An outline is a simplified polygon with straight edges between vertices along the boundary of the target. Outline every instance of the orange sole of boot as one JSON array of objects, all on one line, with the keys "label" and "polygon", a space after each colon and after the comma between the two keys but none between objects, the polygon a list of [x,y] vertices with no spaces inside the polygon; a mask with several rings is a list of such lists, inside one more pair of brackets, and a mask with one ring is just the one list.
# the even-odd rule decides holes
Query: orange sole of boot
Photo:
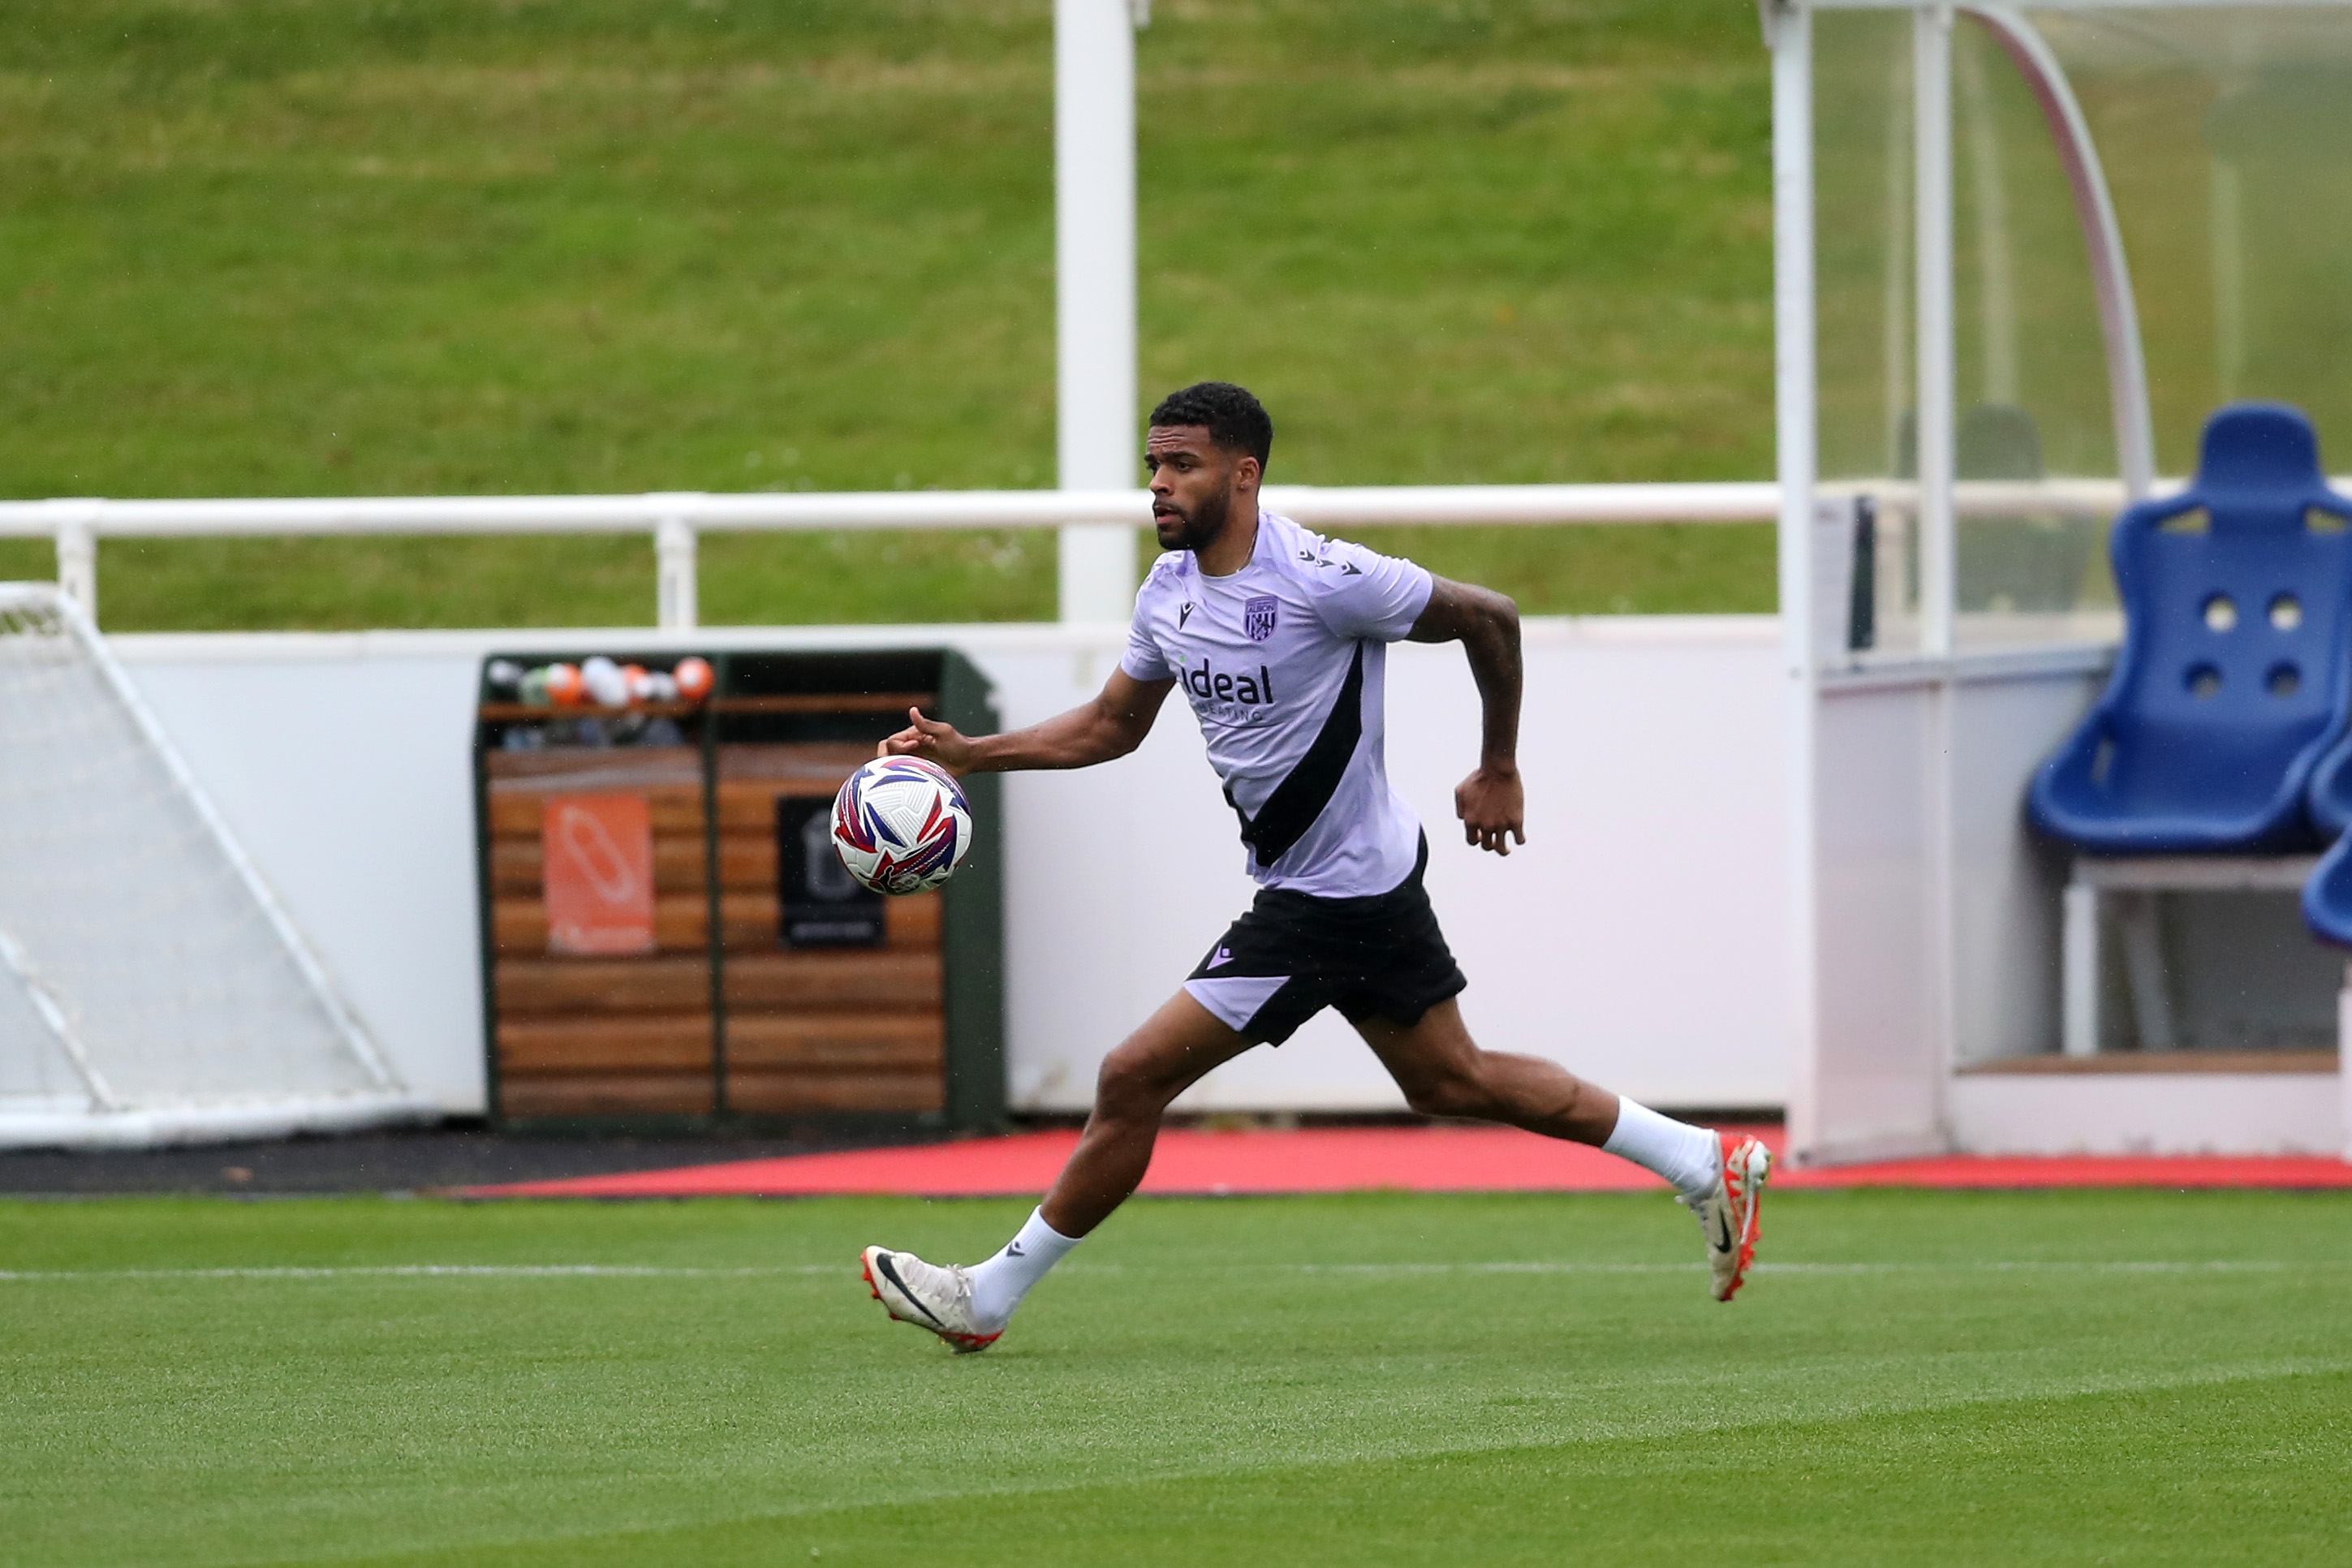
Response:
[{"label": "orange sole of boot", "polygon": [[1751,1178],[1743,1172],[1742,1186],[1747,1194],[1746,1215],[1742,1232],[1736,1271],[1730,1288],[1717,1300],[1727,1303],[1738,1293],[1754,1261],[1756,1244],[1760,1237],[1760,1205],[1763,1189],[1769,1177],[1770,1167],[1769,1162],[1762,1176]]}]

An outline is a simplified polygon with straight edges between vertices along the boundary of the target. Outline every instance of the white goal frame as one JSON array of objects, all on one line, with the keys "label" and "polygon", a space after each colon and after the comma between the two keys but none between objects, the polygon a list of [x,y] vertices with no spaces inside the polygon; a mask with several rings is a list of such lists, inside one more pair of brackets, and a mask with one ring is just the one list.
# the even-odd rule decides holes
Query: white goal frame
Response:
[{"label": "white goal frame", "polygon": [[335,1131],[436,1117],[438,1109],[407,1089],[392,1071],[268,884],[253,865],[74,597],[52,584],[0,583],[0,611],[51,616],[97,674],[101,689],[127,721],[244,895],[250,899],[342,1050],[358,1065],[368,1085],[359,1091],[278,1093],[260,1083],[246,1092],[163,1104],[141,1104],[116,1089],[101,1056],[76,1026],[74,1000],[42,974],[26,935],[0,926],[0,984],[16,988],[80,1080],[84,1106],[16,1109],[0,1102],[0,1147],[120,1148]]}]

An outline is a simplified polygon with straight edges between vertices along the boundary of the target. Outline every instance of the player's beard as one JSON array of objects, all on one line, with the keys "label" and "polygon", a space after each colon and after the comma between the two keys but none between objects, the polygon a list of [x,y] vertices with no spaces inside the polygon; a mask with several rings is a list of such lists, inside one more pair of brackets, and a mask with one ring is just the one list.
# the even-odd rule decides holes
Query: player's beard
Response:
[{"label": "player's beard", "polygon": [[1194,511],[1154,515],[1158,539],[1162,550],[1197,552],[1220,537],[1230,513],[1230,494],[1221,493],[1202,500]]}]

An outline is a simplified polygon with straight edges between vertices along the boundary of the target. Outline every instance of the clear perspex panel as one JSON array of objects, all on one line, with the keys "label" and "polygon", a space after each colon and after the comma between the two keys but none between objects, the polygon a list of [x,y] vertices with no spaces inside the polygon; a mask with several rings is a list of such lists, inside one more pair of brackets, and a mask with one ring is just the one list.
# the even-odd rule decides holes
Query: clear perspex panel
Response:
[{"label": "clear perspex panel", "polygon": [[1963,20],[1953,38],[1956,478],[1955,643],[1961,647],[2110,638],[2118,628],[2105,547],[2108,516],[2054,504],[2018,507],[1986,504],[1982,484],[2118,476],[2113,407],[2088,250],[2069,183],[2042,110],[2008,52],[1979,25]]},{"label": "clear perspex panel", "polygon": [[[2352,467],[2352,7],[2142,7],[2028,10],[2080,103],[2112,194],[2137,299],[2160,475],[2187,476],[2204,418],[2233,398],[2285,400],[2312,415],[2334,468]],[[2119,626],[2104,547],[2112,510],[2085,507],[2055,480],[2117,479],[2114,413],[2087,249],[2055,138],[2024,75],[1988,28],[1963,14],[1954,28],[1952,74],[1957,496],[1955,642],[1963,648],[2112,638]],[[1914,215],[1913,16],[1901,10],[1815,14],[1816,231],[1821,471],[1825,490],[1860,489],[1874,501],[1873,647],[1901,653],[1919,645]]]},{"label": "clear perspex panel", "polygon": [[1861,488],[1876,505],[1876,549],[1860,564],[1874,583],[1874,647],[1906,652],[1917,647],[1917,585],[1912,511],[1896,500],[1893,479],[1913,405],[1911,17],[1907,12],[1819,12],[1814,18],[1815,230],[1818,458],[1824,489]]},{"label": "clear perspex panel", "polygon": [[2264,397],[2296,404],[2313,417],[2339,471],[2352,452],[2352,7],[2156,8],[2030,13],[2066,69],[2105,161],[2138,294],[2160,472],[2183,476],[2194,467],[2197,434],[2208,413],[2226,400]]}]

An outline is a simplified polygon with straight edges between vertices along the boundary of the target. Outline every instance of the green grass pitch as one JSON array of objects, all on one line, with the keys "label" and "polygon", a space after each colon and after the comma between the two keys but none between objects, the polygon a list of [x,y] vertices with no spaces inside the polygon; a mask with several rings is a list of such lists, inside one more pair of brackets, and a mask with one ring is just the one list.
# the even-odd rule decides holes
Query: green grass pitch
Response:
[{"label": "green grass pitch", "polygon": [[403,1562],[477,1564],[970,1563],[2337,1563],[2350,1552],[2352,1203],[2338,1195],[1781,1194],[1767,1204],[1767,1264],[1731,1307],[1707,1301],[1690,1222],[1663,1196],[1349,1198],[1138,1202],[1045,1284],[997,1350],[967,1359],[883,1318],[856,1277],[855,1249],[876,1239],[943,1257],[978,1256],[1018,1223],[1023,1205],[869,1200],[471,1206],[425,1200],[54,1202],[0,1205],[0,1562],[43,1565]]}]

